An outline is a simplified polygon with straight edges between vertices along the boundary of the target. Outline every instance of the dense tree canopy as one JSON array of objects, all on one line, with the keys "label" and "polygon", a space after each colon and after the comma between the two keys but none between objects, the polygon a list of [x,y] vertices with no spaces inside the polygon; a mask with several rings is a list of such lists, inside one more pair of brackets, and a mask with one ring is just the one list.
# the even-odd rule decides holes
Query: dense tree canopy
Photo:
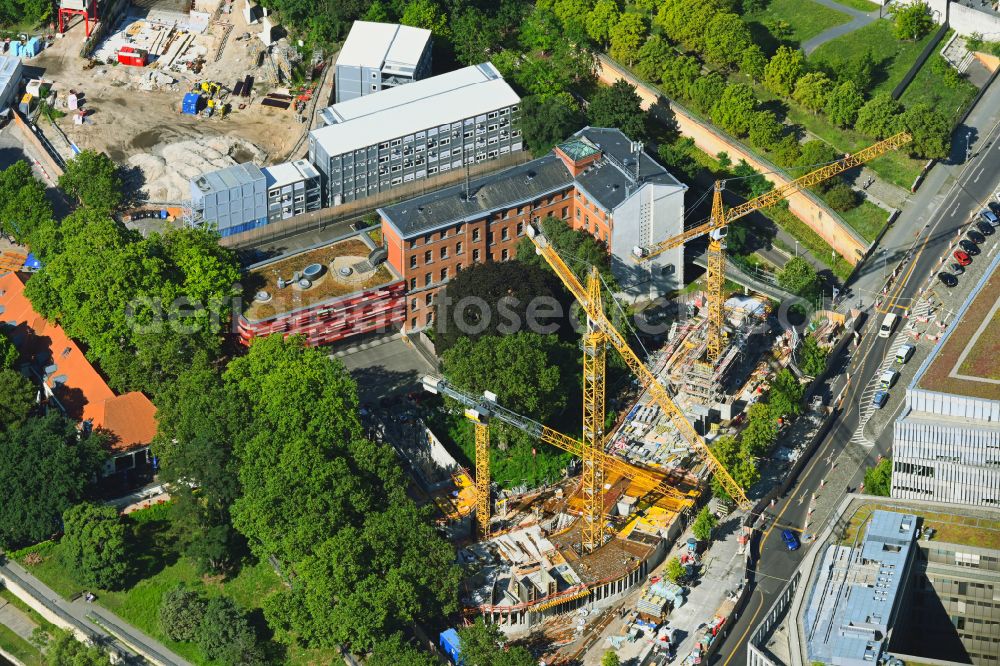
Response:
[{"label": "dense tree canopy", "polygon": [[4,501],[0,503],[0,547],[8,549],[44,540],[61,529],[62,512],[82,499],[92,476],[96,474],[104,457],[96,437],[79,437],[74,423],[54,413],[44,417],[28,420],[22,425],[0,433],[0,488],[4,488]]},{"label": "dense tree canopy", "polygon": [[786,368],[778,372],[772,382],[768,398],[768,404],[773,418],[799,415],[803,409],[801,403],[805,392],[805,388],[791,371]]},{"label": "dense tree canopy", "polygon": [[817,296],[820,282],[814,267],[804,257],[794,257],[787,262],[777,275],[778,285],[787,290],[810,301]]},{"label": "dense tree canopy", "polygon": [[712,109],[712,118],[714,122],[727,131],[739,137],[745,137],[749,132],[757,101],[752,89],[748,84],[734,84],[726,87]]},{"label": "dense tree canopy", "polygon": [[627,137],[633,140],[639,140],[645,137],[646,133],[645,124],[645,115],[641,107],[641,100],[634,87],[625,80],[620,78],[613,86],[600,88],[593,96],[587,109],[590,126],[619,128]]},{"label": "dense tree canopy", "polygon": [[814,336],[810,335],[805,337],[800,353],[799,360],[799,366],[803,372],[814,377],[820,375],[826,370],[827,360],[829,353],[828,349],[819,346]]},{"label": "dense tree canopy", "polygon": [[784,46],[780,46],[765,68],[764,75],[764,84],[766,88],[777,95],[790,96],[796,84],[804,69],[804,57],[801,51]]},{"label": "dense tree canopy", "polygon": [[934,26],[934,22],[929,5],[922,0],[916,0],[909,3],[895,2],[890,5],[890,12],[893,17],[895,33],[899,39],[908,40],[917,40],[930,32]]},{"label": "dense tree canopy", "polygon": [[98,212],[108,213],[117,209],[122,204],[122,182],[118,167],[106,154],[85,149],[67,162],[64,173],[59,177],[59,187],[68,195],[84,206]]},{"label": "dense tree canopy", "polygon": [[52,208],[45,194],[45,186],[33,175],[31,165],[26,160],[19,160],[0,173],[0,230],[23,243],[40,227],[52,218]]},{"label": "dense tree canopy", "polygon": [[[111,662],[109,655],[103,649],[96,645],[83,643],[69,630],[58,628],[52,628],[42,642],[46,666],[108,666]],[[42,631],[38,629],[36,633]]]},{"label": "dense tree canopy", "polygon": [[710,541],[714,531],[718,523],[718,519],[706,504],[698,513],[692,526],[692,532],[696,538],[702,541]]},{"label": "dense tree canopy", "polygon": [[797,80],[792,97],[806,109],[816,114],[824,108],[833,85],[829,78],[823,72],[809,72]]},{"label": "dense tree canopy", "polygon": [[[760,473],[753,453],[738,443],[735,437],[725,435],[717,438],[710,445],[712,452],[729,473],[738,485],[746,491],[760,479]],[[725,499],[731,499],[724,486],[713,476],[711,484],[714,495]]]},{"label": "dense tree canopy", "polygon": [[113,506],[82,503],[69,508],[63,513],[64,534],[61,540],[59,553],[65,565],[77,581],[86,585],[106,589],[121,589],[125,584],[128,565],[127,540],[127,531],[117,509]]},{"label": "dense tree canopy", "polygon": [[869,100],[859,111],[856,123],[857,130],[878,139],[882,139],[899,132],[902,109],[902,105],[898,102],[888,93],[882,93]]},{"label": "dense tree canopy", "polygon": [[440,666],[440,660],[432,654],[413,645],[407,644],[404,640],[401,633],[396,633],[377,642],[371,654],[365,661],[366,666]]},{"label": "dense tree canopy", "polygon": [[534,666],[537,662],[528,650],[521,646],[512,646],[502,647],[505,641],[503,635],[495,624],[486,624],[482,618],[477,618],[473,624],[459,629],[458,633],[461,644],[463,662],[467,666]]},{"label": "dense tree canopy", "polygon": [[568,136],[582,127],[584,123],[584,119],[574,98],[567,92],[545,97],[534,95],[523,98],[522,103],[521,129],[526,145],[536,155],[545,154],[555,145],[565,140]]},{"label": "dense tree canopy", "polygon": [[205,613],[206,600],[197,592],[181,584],[164,594],[158,610],[158,617],[160,628],[171,640],[180,641],[190,641],[196,638]]},{"label": "dense tree canopy", "polygon": [[885,457],[874,466],[866,469],[864,477],[864,494],[883,496],[887,497],[891,495],[892,461]]},{"label": "dense tree canopy", "polygon": [[833,124],[842,127],[850,127],[855,123],[859,111],[864,104],[864,100],[856,84],[850,81],[846,81],[839,84],[828,94],[824,107],[825,112]]},{"label": "dense tree canopy", "polygon": [[741,433],[740,444],[742,450],[754,457],[761,457],[770,450],[777,437],[777,423],[768,404],[757,401],[747,411],[747,425]]},{"label": "dense tree canopy", "polygon": [[903,115],[901,124],[912,136],[912,140],[908,147],[917,157],[941,159],[947,157],[950,151],[951,144],[952,124],[948,117],[939,108],[933,107],[925,103],[918,103],[907,109]]},{"label": "dense tree canopy", "polygon": [[196,632],[196,640],[203,653],[208,659],[219,662],[224,666],[263,666],[266,662],[255,631],[249,622],[244,612],[233,600],[226,596],[218,596],[208,600],[205,604],[200,624]]},{"label": "dense tree canopy", "polygon": [[30,380],[17,371],[9,369],[0,369],[0,431],[13,427],[23,425],[31,412],[35,408],[37,390]]}]

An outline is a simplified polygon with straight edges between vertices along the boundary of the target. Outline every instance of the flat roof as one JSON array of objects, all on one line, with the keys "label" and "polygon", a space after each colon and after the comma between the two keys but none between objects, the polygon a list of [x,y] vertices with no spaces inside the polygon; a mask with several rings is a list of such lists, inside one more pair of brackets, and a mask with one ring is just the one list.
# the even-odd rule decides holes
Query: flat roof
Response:
[{"label": "flat roof", "polygon": [[265,177],[267,188],[279,187],[304,180],[320,177],[318,171],[305,159],[264,167],[261,170]]},{"label": "flat roof", "polygon": [[11,82],[19,75],[19,71],[21,67],[21,63],[20,59],[7,56],[0,56],[0,91],[4,91]]},{"label": "flat roof", "polygon": [[[566,145],[568,150],[578,152],[586,145],[585,139],[603,152],[603,157],[574,179],[562,159],[552,153],[520,165],[469,181],[474,198],[466,199],[464,182],[379,209],[379,213],[406,239],[459,221],[475,219],[500,208],[513,206],[568,187],[575,182],[587,196],[610,211],[621,204],[630,188],[634,187],[634,179],[625,170],[635,168],[634,155],[631,151],[632,143],[618,128],[587,128],[580,130]],[[644,182],[653,182],[687,189],[644,151],[640,157],[640,175]]]},{"label": "flat roof", "polygon": [[216,192],[231,189],[246,184],[251,184],[260,179],[266,179],[260,167],[252,163],[244,163],[214,171],[205,173],[192,180],[202,193]]},{"label": "flat roof", "polygon": [[[399,279],[385,260],[374,267],[367,260],[375,245],[366,235],[360,233],[330,243],[266,261],[250,267],[244,280],[245,295],[243,315],[251,322],[261,321],[343,297],[356,292],[392,283]],[[314,264],[322,265],[322,273],[305,289],[296,284],[279,285],[279,281],[292,282],[297,273],[301,276],[305,268]],[[258,301],[255,294],[264,290],[271,298],[266,301]],[[350,275],[344,276],[340,271],[350,267]]]},{"label": "flat roof", "polygon": [[310,136],[329,155],[336,155],[384,141],[473,117],[501,108],[518,104],[520,98],[491,63],[487,62],[382,91],[377,94],[351,99],[324,109],[322,114],[327,126],[310,131]]},{"label": "flat roof", "polygon": [[341,65],[380,68],[386,63],[416,66],[431,38],[431,30],[402,25],[363,21],[355,21],[337,59],[336,65]]},{"label": "flat roof", "polygon": [[955,321],[920,367],[910,387],[968,397],[1000,401],[1000,255],[998,255],[957,313]]}]

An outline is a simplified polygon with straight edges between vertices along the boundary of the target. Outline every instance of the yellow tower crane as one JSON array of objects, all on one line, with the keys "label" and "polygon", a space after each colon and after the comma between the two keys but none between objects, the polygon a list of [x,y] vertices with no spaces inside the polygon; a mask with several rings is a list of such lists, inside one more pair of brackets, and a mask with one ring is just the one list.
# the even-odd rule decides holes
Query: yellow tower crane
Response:
[{"label": "yellow tower crane", "polygon": [[[590,456],[600,484],[598,498],[603,503],[604,473],[612,473],[634,481],[649,494],[661,496],[667,502],[667,508],[679,512],[693,505],[696,494],[684,494],[672,486],[659,471],[629,463],[605,452],[602,445],[597,447],[564,434],[498,405],[496,395],[486,391],[483,397],[476,397],[452,386],[446,379],[426,375],[421,381],[426,391],[450,397],[466,407],[465,415],[476,424],[477,511],[481,534],[485,534],[481,525],[489,525],[490,515],[489,489],[488,424],[495,420],[516,428],[547,444],[568,452],[586,462]],[[603,542],[603,505],[598,505],[600,527],[595,531],[599,536],[596,546]],[[586,512],[591,509],[585,507],[584,521],[588,519]],[[603,396],[603,370],[600,375]],[[481,478],[487,481],[484,488],[480,483]],[[584,494],[587,501],[585,484]]]},{"label": "yellow tower crane", "polygon": [[[585,552],[591,552],[603,544],[605,535],[604,496],[604,466],[601,455],[604,451],[605,392],[606,354],[606,336],[596,321],[589,315],[583,342],[583,474],[582,487],[584,502],[584,512],[582,530],[582,547]],[[595,271],[589,276],[587,288],[589,297],[596,303],[595,311],[603,315],[599,276]]]},{"label": "yellow tower crane", "polygon": [[706,279],[707,285],[708,319],[707,350],[709,361],[715,365],[723,355],[723,291],[725,264],[724,250],[725,227],[747,214],[776,204],[798,191],[816,184],[877,157],[890,150],[896,149],[910,141],[912,136],[904,131],[853,154],[849,154],[842,159],[824,166],[744,203],[724,211],[721,196],[726,181],[716,181],[714,188],[712,210],[709,221],[693,227],[678,235],[647,248],[635,247],[634,253],[639,261],[644,261],[663,252],[680,246],[705,234],[710,234],[707,258],[708,269]]}]

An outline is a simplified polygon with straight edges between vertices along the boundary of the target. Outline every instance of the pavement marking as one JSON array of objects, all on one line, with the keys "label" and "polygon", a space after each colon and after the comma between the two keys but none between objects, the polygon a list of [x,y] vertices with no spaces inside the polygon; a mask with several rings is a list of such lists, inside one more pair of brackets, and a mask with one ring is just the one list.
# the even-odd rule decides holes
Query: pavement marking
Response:
[{"label": "pavement marking", "polygon": [[982,167],[977,174],[973,181],[974,182],[978,182],[980,177],[984,172],[986,167]]},{"label": "pavement marking", "polygon": [[[755,621],[763,608],[764,602],[764,596],[760,589],[760,585],[756,585],[754,590],[754,594],[760,594],[760,601],[756,610],[750,620],[747,628],[734,645],[738,646],[743,645],[744,641],[751,630],[755,628]],[[724,661],[722,666],[728,666],[736,653],[735,649],[730,654],[728,658]],[[763,540],[760,545],[763,546]]]}]

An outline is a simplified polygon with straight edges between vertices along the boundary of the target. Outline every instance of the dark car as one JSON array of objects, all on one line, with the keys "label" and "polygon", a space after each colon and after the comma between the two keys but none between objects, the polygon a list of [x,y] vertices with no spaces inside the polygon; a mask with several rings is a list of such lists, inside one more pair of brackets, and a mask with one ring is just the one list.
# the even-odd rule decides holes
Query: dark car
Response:
[{"label": "dark car", "polygon": [[947,272],[939,272],[937,276],[940,282],[949,288],[955,287],[958,283],[958,279],[953,275]]},{"label": "dark car", "polygon": [[960,250],[956,250],[953,255],[959,264],[964,267],[970,265],[972,262],[971,256],[964,251]]},{"label": "dark car", "polygon": [[984,221],[977,221],[975,226],[983,235],[989,236],[994,233],[994,228],[988,223]]},{"label": "dark car", "polygon": [[872,406],[877,409],[882,409],[886,404],[889,398],[889,392],[885,390],[878,390],[874,395],[872,401]]},{"label": "dark car", "polygon": [[968,239],[977,244],[983,244],[986,240],[985,236],[977,231],[971,229],[967,231],[966,235]]},{"label": "dark car", "polygon": [[957,263],[951,263],[948,267],[952,274],[956,275],[962,275],[965,271],[964,267]]},{"label": "dark car", "polygon": [[782,538],[786,546],[789,551],[794,551],[798,549],[800,545],[798,537],[790,530],[785,529],[782,533]]},{"label": "dark car", "polygon": [[977,256],[980,252],[979,247],[969,239],[963,239],[959,242],[959,246],[964,250],[971,256]]}]

